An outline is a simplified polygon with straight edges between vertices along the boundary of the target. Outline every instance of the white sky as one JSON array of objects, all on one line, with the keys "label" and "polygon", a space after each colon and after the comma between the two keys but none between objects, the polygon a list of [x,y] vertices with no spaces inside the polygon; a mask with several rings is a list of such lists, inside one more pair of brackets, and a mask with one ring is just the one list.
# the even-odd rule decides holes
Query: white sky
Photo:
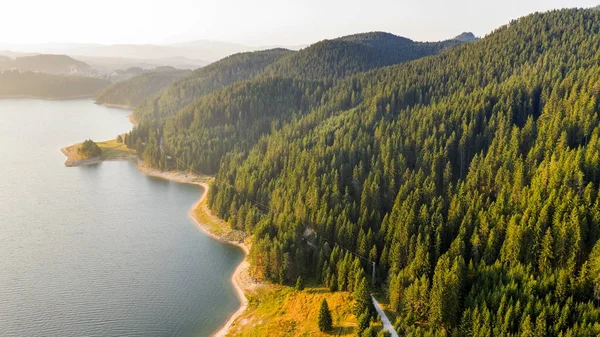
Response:
[{"label": "white sky", "polygon": [[21,43],[25,44],[59,42],[99,43],[106,44],[129,43],[165,43],[201,39],[209,39],[253,45],[285,45],[308,44],[321,39],[368,31],[385,31],[421,41],[435,41],[452,37],[464,31],[473,31],[475,35],[482,36],[513,19],[537,11],[568,7],[591,7],[599,4],[598,0],[385,0],[145,0],[0,0],[0,43]]}]

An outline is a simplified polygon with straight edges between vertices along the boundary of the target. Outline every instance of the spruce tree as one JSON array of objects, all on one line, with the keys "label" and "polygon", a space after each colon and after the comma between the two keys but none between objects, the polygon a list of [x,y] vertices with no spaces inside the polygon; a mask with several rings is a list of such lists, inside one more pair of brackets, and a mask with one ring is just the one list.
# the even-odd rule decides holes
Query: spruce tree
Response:
[{"label": "spruce tree", "polygon": [[332,317],[326,299],[323,299],[320,309],[318,321],[319,330],[322,332],[330,331],[332,328]]},{"label": "spruce tree", "polygon": [[297,279],[296,284],[295,286],[296,290],[301,291],[304,289],[304,282],[301,276],[300,275]]}]

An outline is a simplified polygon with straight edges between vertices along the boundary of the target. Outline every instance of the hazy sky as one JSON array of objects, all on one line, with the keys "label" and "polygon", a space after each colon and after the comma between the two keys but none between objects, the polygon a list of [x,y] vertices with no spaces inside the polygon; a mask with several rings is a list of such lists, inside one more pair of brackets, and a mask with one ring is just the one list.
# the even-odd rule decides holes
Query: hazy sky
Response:
[{"label": "hazy sky", "polygon": [[590,7],[599,4],[598,0],[378,0],[163,0],[2,0],[0,26],[0,43],[25,43],[73,42],[113,44],[120,43],[157,43],[176,42],[195,39],[211,39],[253,45],[286,45],[307,44],[318,40],[365,31],[385,31],[422,41],[444,40],[465,31],[471,31],[480,37],[512,19],[537,11],[567,7]]}]

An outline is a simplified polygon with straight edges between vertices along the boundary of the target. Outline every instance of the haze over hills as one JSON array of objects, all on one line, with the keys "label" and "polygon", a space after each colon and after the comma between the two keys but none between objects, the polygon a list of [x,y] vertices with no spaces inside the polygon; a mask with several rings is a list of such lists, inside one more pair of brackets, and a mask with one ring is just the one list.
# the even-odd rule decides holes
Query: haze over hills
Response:
[{"label": "haze over hills", "polygon": [[173,83],[159,96],[142,102],[135,112],[138,122],[156,118],[162,119],[173,114],[202,96],[238,81],[248,80],[265,76],[290,77],[311,79],[334,78],[341,78],[358,72],[434,54],[462,43],[454,40],[431,43],[421,43],[387,33],[374,32],[370,33],[357,34],[336,39],[321,41],[299,51],[277,49],[236,54],[198,70],[188,77]]},{"label": "haze over hills", "polygon": [[182,108],[205,95],[239,81],[247,80],[263,74],[265,69],[272,63],[293,52],[285,49],[268,50],[235,54],[195,71],[191,75],[168,86],[159,96],[150,98],[144,101],[136,108],[135,113],[139,121],[149,121],[155,118],[162,119],[175,113]]},{"label": "haze over hills", "polygon": [[43,55],[21,56],[13,60],[12,58],[4,57],[0,62],[0,69],[15,69],[38,72],[43,72],[56,74],[83,73],[87,73],[91,71],[90,65],[65,55],[58,55],[47,54]]},{"label": "haze over hills", "polygon": [[94,93],[110,84],[108,80],[100,78],[90,77],[56,75],[47,73],[24,71],[16,71],[6,70],[0,72],[0,97],[30,97],[50,99],[59,99],[89,97],[93,96]]},{"label": "haze over hills", "polygon": [[131,44],[119,44],[111,45],[76,43],[49,43],[32,45],[21,44],[0,44],[0,50],[6,50],[0,54],[12,57],[35,54],[65,54],[75,58],[83,60],[101,69],[115,70],[114,64],[121,64],[131,66],[140,66],[148,68],[164,65],[188,69],[194,69],[219,60],[227,56],[242,52],[255,51],[280,48],[295,50],[304,49],[307,45],[279,46],[250,46],[225,42],[206,40],[189,41],[162,45],[154,44],[145,44],[141,45]]},{"label": "haze over hills", "polygon": [[134,77],[128,80],[118,82],[107,87],[96,93],[95,98],[96,103],[102,104],[119,105],[117,106],[132,108],[139,104],[142,100],[152,96],[166,87],[173,82],[187,76],[192,72],[188,70],[166,69],[151,72]]},{"label": "haze over hills", "polygon": [[157,67],[164,66],[168,66],[180,69],[186,69],[191,70],[206,66],[209,62],[202,60],[190,59],[183,57],[173,57],[162,59],[137,59],[129,58],[105,57],[75,56],[76,58],[89,64],[101,73],[109,74],[118,69],[125,69],[133,67],[138,67],[150,70]]},{"label": "haze over hills", "polygon": [[[100,58],[133,59],[143,61],[159,60],[163,61],[181,58],[190,59],[190,64],[197,64],[201,63],[205,64],[216,61],[230,55],[237,53],[251,51],[262,50],[267,48],[256,46],[247,46],[239,44],[206,40],[197,40],[193,41],[162,45],[145,44],[141,45],[131,44],[115,44],[115,45],[64,43],[33,45],[0,44],[0,49],[10,50],[15,52],[32,53],[57,53],[70,55],[75,57]],[[294,46],[289,49],[301,48],[299,46]]]}]

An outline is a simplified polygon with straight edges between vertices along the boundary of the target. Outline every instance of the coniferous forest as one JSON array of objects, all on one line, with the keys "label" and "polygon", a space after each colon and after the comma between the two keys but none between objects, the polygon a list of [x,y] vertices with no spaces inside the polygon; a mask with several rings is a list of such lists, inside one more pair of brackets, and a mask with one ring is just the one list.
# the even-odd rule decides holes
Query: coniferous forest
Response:
[{"label": "coniferous forest", "polygon": [[[250,259],[254,276],[293,286],[299,277],[316,280],[330,289],[364,293],[367,283],[385,292],[397,316],[396,329],[402,336],[599,336],[600,332],[600,11],[573,9],[531,14],[500,27],[479,41],[464,43],[455,42],[420,54],[392,43],[406,43],[399,37],[365,34],[331,42],[331,49],[341,51],[340,40],[360,44],[377,39],[377,48],[386,48],[397,55],[384,61],[377,53],[364,58],[358,52],[327,54],[328,41],[298,52],[279,50],[235,55],[198,71],[140,104],[134,113],[141,124],[125,137],[128,146],[136,147],[145,160],[156,167],[217,174],[207,201],[211,209],[235,228],[254,235]],[[371,262],[376,262],[376,278],[371,280]],[[339,247],[344,247],[367,259],[362,260]],[[285,66],[304,68],[296,73]],[[336,54],[336,60],[322,58]]]}]

